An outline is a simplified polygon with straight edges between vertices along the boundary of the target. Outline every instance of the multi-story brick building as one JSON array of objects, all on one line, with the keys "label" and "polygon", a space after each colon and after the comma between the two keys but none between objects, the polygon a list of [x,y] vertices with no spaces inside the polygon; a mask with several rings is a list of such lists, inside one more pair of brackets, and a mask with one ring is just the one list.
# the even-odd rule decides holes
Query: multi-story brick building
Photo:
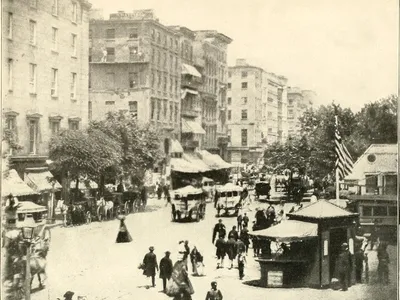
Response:
[{"label": "multi-story brick building", "polygon": [[289,87],[287,92],[288,104],[287,108],[288,122],[288,135],[295,135],[299,132],[300,128],[300,122],[299,118],[303,115],[306,110],[312,108],[314,101],[315,103],[316,94],[314,91],[308,90],[302,90],[297,87]]},{"label": "multi-story brick building", "polygon": [[286,107],[286,91],[285,93],[287,79],[282,76],[278,76],[272,73],[268,73],[259,67],[250,65],[243,59],[238,59],[235,66],[229,68],[228,78],[227,118],[230,141],[228,148],[229,160],[235,164],[254,162],[262,155],[265,146],[269,143],[285,139],[287,135],[286,116],[284,113],[284,107]]},{"label": "multi-story brick building", "polygon": [[27,182],[28,173],[45,169],[36,169],[45,166],[48,153],[48,144],[52,135],[57,133],[62,128],[77,129],[87,127],[88,117],[88,14],[91,5],[85,0],[36,0],[32,1],[3,1],[3,25],[2,29],[3,59],[3,111],[5,126],[16,134],[21,150],[11,155],[10,162],[10,168],[15,168],[20,176]]},{"label": "multi-story brick building", "polygon": [[227,158],[227,148],[228,140],[227,136],[226,115],[227,64],[227,50],[228,46],[232,41],[232,39],[216,31],[203,30],[205,31],[195,31],[194,54],[194,64],[199,70],[202,75],[202,79],[203,83],[200,89],[200,94],[202,109],[202,126],[206,132],[203,142],[203,148],[212,153],[220,155],[225,161]]},{"label": "multi-story brick building", "polygon": [[201,112],[202,108],[199,93],[202,83],[202,76],[194,65],[195,58],[193,54],[193,45],[196,33],[185,27],[179,26],[172,26],[170,28],[181,34],[179,39],[180,49],[179,55],[182,63],[181,80],[181,143],[184,150],[192,152],[201,149],[204,136],[206,132],[202,127]]},{"label": "multi-story brick building", "polygon": [[136,114],[139,122],[146,123],[150,122],[161,129],[165,143],[170,143],[170,139],[179,139],[180,129],[181,75],[180,40],[181,33],[161,24],[155,16],[153,10],[140,10],[130,13],[120,12],[110,15],[109,20],[91,19],[89,35],[90,43],[90,91],[90,104],[89,119],[102,119],[108,111],[126,110]]}]

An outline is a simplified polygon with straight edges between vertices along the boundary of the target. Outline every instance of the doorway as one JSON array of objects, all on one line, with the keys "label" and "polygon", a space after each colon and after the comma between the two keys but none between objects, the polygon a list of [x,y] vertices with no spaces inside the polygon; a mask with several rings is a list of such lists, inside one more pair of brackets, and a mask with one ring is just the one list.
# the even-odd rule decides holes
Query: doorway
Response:
[{"label": "doorway", "polygon": [[330,230],[329,247],[330,259],[329,263],[330,267],[330,281],[336,275],[335,273],[336,261],[339,254],[340,254],[341,248],[342,243],[347,243],[347,228],[333,228]]}]

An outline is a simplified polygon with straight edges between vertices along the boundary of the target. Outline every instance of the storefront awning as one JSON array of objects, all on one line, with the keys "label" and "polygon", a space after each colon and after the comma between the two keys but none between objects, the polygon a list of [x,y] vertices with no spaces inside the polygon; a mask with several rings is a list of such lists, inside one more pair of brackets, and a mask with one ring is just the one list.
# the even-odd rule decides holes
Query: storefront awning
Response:
[{"label": "storefront awning", "polygon": [[202,159],[212,170],[216,170],[232,168],[232,165],[224,161],[220,156],[216,154],[212,154],[205,150],[200,150],[199,153]]},{"label": "storefront awning", "polygon": [[[51,181],[54,180],[54,176],[48,171],[43,171],[45,172],[33,173],[27,173],[25,176],[25,182],[34,190],[38,192],[50,191],[54,190],[53,189]],[[63,187],[56,180],[54,184],[54,188],[55,190],[59,190]]]},{"label": "storefront awning", "polygon": [[195,77],[201,78],[202,76],[196,68],[190,65],[184,64],[182,64],[182,70],[181,74],[184,74],[191,75]]},{"label": "storefront awning", "polygon": [[207,164],[200,159],[195,153],[184,153],[182,157],[185,160],[199,169],[200,172],[206,172],[211,170],[207,165]]},{"label": "storefront awning", "polygon": [[185,98],[187,94],[197,95],[199,94],[198,91],[189,89],[185,89],[181,90],[181,99],[184,99]]},{"label": "storefront awning", "polygon": [[278,242],[283,242],[287,243],[292,242],[306,240],[304,239],[316,238],[318,235],[318,224],[292,220],[283,221],[279,224],[263,230],[255,231],[251,232],[250,235],[260,237],[262,237],[274,240]]},{"label": "storefront awning", "polygon": [[16,171],[17,170],[12,169],[7,172],[8,174],[4,175],[3,178],[1,194],[2,197],[6,197],[12,194],[13,196],[17,196],[36,195],[37,193],[31,188],[21,179]]},{"label": "storefront awning", "polygon": [[[78,187],[81,190],[97,189],[98,188],[98,184],[95,182],[91,180],[86,180],[82,178],[82,179],[79,180]],[[70,187],[71,189],[75,189],[76,187],[76,180],[74,180],[70,182]]]},{"label": "storefront awning", "polygon": [[205,131],[200,124],[193,121],[182,119],[182,133],[188,133],[199,134],[203,134],[207,133]]},{"label": "storefront awning", "polygon": [[170,147],[171,145],[170,152],[173,153],[183,153],[183,149],[181,145],[178,140],[174,139],[171,139],[171,143]]},{"label": "storefront awning", "polygon": [[20,204],[19,205],[17,209],[17,213],[30,213],[43,212],[47,211],[47,208],[45,206],[41,206],[34,203],[30,201],[22,201],[18,203]]},{"label": "storefront awning", "polygon": [[170,161],[171,170],[174,171],[184,173],[199,173],[201,172],[199,168],[192,164],[182,158],[171,158]]}]

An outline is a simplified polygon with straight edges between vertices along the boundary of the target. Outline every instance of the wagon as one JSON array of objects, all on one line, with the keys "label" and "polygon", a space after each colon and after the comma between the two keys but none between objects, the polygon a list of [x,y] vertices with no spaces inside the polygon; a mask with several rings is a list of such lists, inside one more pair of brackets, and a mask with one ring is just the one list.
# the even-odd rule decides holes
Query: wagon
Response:
[{"label": "wagon", "polygon": [[206,207],[205,194],[202,189],[196,188],[192,186],[188,186],[172,191],[172,208],[171,212],[172,216],[172,221],[176,221],[186,219],[193,221],[194,220],[198,222],[205,217],[205,211]]},{"label": "wagon", "polygon": [[229,215],[229,214],[233,209],[235,215],[237,216],[241,207],[241,196],[243,189],[242,187],[235,185],[231,183],[228,183],[222,186],[218,186],[216,189],[216,207],[218,212],[218,216],[220,215],[220,211],[223,210],[225,213],[225,215]]}]

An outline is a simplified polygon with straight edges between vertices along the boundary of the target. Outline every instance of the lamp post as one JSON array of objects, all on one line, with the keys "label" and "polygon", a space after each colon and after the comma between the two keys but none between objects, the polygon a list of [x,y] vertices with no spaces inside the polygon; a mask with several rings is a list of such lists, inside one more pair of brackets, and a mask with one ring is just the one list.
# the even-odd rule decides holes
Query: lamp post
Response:
[{"label": "lamp post", "polygon": [[27,247],[26,254],[26,259],[25,290],[25,300],[30,300],[31,298],[31,292],[30,288],[31,276],[30,264],[31,248],[32,238],[33,240],[34,227],[28,226],[26,226],[21,229],[23,238]]}]

